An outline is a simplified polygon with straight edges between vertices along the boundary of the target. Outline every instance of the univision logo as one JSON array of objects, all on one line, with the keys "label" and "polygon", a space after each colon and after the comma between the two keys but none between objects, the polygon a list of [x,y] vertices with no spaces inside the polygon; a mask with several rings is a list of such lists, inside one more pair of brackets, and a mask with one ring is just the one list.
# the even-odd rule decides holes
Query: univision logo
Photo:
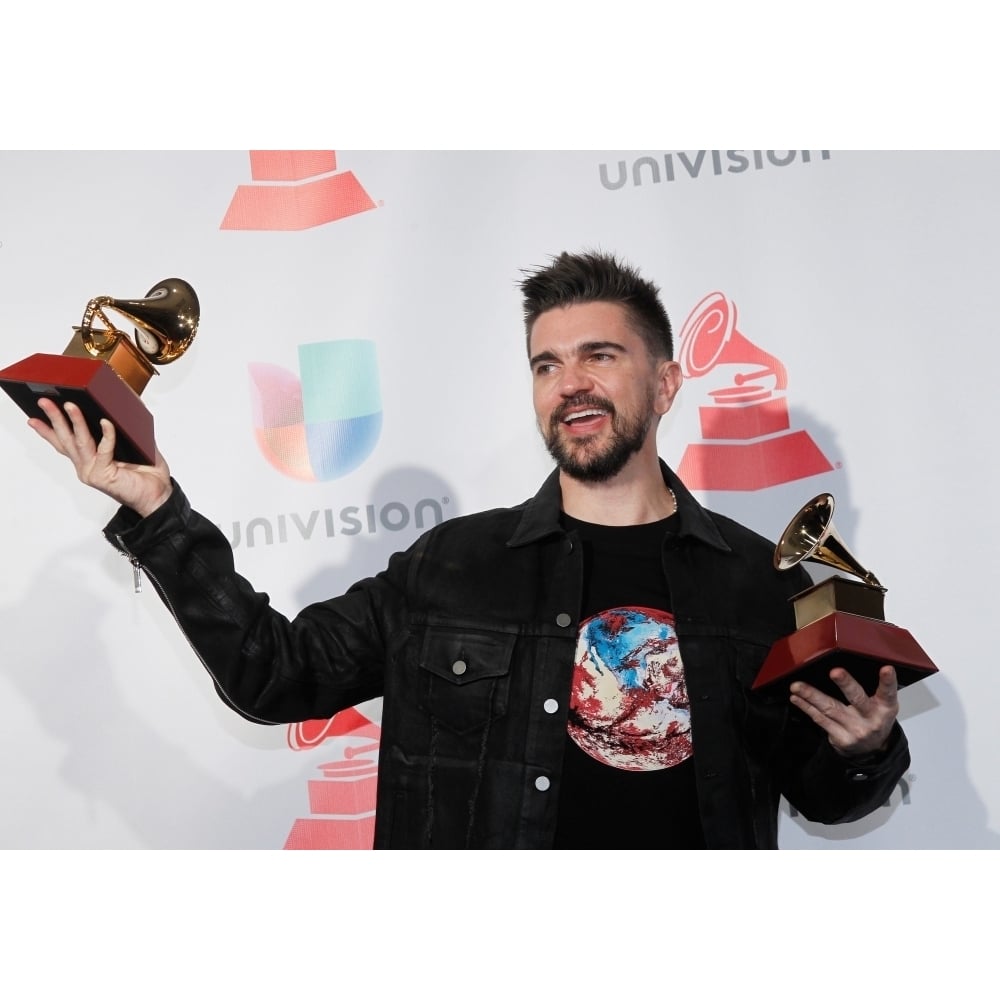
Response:
[{"label": "univision logo", "polygon": [[[601,185],[608,190],[619,190],[631,180],[633,186],[641,186],[648,181],[654,184],[714,175],[739,174],[752,170],[760,170],[768,166],[785,167],[797,162],[808,164],[812,161],[813,150],[699,150],[690,155],[686,152],[666,153],[661,159],[648,155],[641,156],[631,162],[619,160],[613,173],[605,162],[598,165]],[[830,159],[830,150],[819,150],[821,160]]]},{"label": "univision logo", "polygon": [[[301,514],[297,512],[279,513],[275,517],[257,516],[245,521],[233,521],[229,536],[230,545],[235,549],[244,544],[250,549],[260,544],[267,546],[340,537],[348,537],[385,531],[396,532],[406,530],[411,525],[420,532],[431,526],[442,523],[446,519],[445,509],[452,501],[446,496],[439,499],[425,497],[409,504],[401,500],[393,500],[383,504],[349,505],[336,510],[332,508],[315,509]],[[226,526],[220,523],[218,527],[225,532]]]},{"label": "univision logo", "polygon": [[352,339],[298,345],[298,359],[300,376],[277,365],[255,362],[249,364],[253,426],[258,447],[269,463],[284,475],[306,481],[329,480],[341,477],[359,467],[372,452],[378,440],[382,424],[382,408],[374,343],[368,340]]}]

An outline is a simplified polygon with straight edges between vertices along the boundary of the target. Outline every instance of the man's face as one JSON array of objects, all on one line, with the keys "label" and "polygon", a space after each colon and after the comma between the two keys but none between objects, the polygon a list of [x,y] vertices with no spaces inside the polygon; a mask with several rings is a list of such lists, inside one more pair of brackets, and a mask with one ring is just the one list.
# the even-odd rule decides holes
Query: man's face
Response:
[{"label": "man's face", "polygon": [[538,317],[531,332],[530,347],[534,404],[538,425],[551,455],[564,473],[583,482],[605,482],[619,473],[633,456],[645,447],[655,452],[655,429],[658,417],[667,411],[680,383],[679,365],[671,361],[653,362],[641,337],[629,324],[627,309],[618,303],[593,302],[551,310]]}]

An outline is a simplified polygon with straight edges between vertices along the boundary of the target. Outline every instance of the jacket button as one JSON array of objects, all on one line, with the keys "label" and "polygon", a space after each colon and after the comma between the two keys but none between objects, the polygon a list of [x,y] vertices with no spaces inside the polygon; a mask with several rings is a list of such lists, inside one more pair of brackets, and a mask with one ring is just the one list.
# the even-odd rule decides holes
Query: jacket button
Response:
[{"label": "jacket button", "polygon": [[536,778],[534,783],[537,790],[542,791],[547,791],[550,787],[550,779],[546,776],[543,775]]},{"label": "jacket button", "polygon": [[467,669],[467,665],[465,661],[461,660],[458,660],[453,663],[451,668],[453,673],[458,676],[463,675]]},{"label": "jacket button", "polygon": [[556,624],[560,627],[568,627],[572,621],[572,617],[566,613],[559,613],[556,618]]},{"label": "jacket button", "polygon": [[559,707],[558,702],[554,699],[549,698],[543,704],[543,708],[546,713],[553,714],[557,712]]}]

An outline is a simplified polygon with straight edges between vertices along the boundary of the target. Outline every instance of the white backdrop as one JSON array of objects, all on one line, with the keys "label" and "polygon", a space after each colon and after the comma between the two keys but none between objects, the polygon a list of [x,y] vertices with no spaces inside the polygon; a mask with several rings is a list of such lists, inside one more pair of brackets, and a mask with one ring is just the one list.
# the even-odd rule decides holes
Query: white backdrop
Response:
[{"label": "white backdrop", "polygon": [[[152,382],[142,396],[156,416],[159,445],[194,504],[231,534],[240,569],[288,614],[369,574],[416,536],[415,512],[438,504],[446,516],[522,501],[551,467],[533,424],[516,279],[562,249],[597,247],[620,253],[660,285],[678,335],[689,312],[714,291],[736,306],[740,334],[787,370],[787,444],[806,435],[828,461],[829,471],[779,480],[759,489],[696,489],[702,501],[774,537],[803,502],[823,490],[837,496],[837,528],[860,560],[888,586],[887,617],[911,630],[941,672],[901,693],[902,721],[912,744],[913,765],[887,805],[862,823],[825,829],[783,812],[780,837],[783,848],[995,847],[1000,797],[996,789],[998,692],[987,644],[998,562],[990,506],[997,484],[992,442],[999,349],[993,331],[999,154],[818,151],[463,153],[342,152],[291,171],[252,174],[249,153],[0,153],[0,368],[38,351],[59,354],[91,296],[139,298],[162,277],[183,276],[199,291],[202,325],[191,351]],[[149,586],[134,596],[129,565],[98,534],[114,505],[76,483],[68,466],[31,433],[15,404],[0,395],[5,540],[0,590],[0,760],[0,848],[253,848],[363,846],[370,833],[370,779],[379,714],[375,703],[331,729],[253,726],[227,709]],[[272,364],[298,374],[298,345],[349,339],[373,341],[382,407],[381,437],[359,467],[336,478],[308,482],[285,475],[264,458],[254,436],[250,364]],[[704,440],[700,411],[732,373],[724,364],[688,382],[661,432],[661,453],[675,467]],[[240,185],[249,187],[234,222],[223,223]],[[345,533],[344,508],[358,508],[357,534]]]}]

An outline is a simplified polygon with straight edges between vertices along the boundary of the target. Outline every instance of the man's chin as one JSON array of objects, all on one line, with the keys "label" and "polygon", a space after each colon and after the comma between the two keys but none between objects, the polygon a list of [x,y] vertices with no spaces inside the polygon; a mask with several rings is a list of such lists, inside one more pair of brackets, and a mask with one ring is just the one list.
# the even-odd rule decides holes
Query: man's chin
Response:
[{"label": "man's chin", "polygon": [[586,460],[582,460],[572,456],[554,455],[559,469],[561,473],[581,483],[599,483],[608,481],[620,472],[626,463],[628,458],[623,460],[620,456],[602,456],[592,457]]},{"label": "man's chin", "polygon": [[576,467],[563,464],[559,466],[560,472],[568,478],[582,484],[598,484],[609,481],[616,473],[609,470]]},{"label": "man's chin", "polygon": [[598,434],[570,437],[558,431],[554,435],[545,439],[547,447],[561,473],[581,483],[600,483],[608,481],[620,472],[638,449],[633,442],[629,444],[620,440],[601,441]]}]

